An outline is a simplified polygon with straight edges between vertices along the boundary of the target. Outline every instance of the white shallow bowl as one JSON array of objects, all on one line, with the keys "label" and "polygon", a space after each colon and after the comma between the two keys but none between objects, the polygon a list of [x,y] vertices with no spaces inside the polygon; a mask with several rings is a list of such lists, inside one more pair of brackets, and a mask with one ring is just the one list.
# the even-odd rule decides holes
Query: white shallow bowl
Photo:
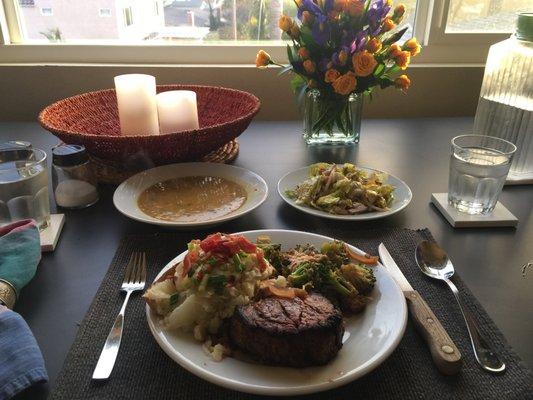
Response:
[{"label": "white shallow bowl", "polygon": [[[131,177],[119,185],[114,193],[113,200],[115,206],[120,212],[128,217],[141,222],[175,228],[189,228],[214,225],[237,218],[250,212],[259,206],[266,200],[268,193],[268,186],[262,177],[253,172],[246,169],[225,164],[213,163],[196,162],[190,163],[171,164],[150,169],[139,173]],[[137,201],[140,194],[149,187],[161,181],[188,176],[207,176],[220,177],[238,183],[246,190],[247,198],[244,204],[236,210],[230,213],[214,219],[191,222],[180,222],[163,220],[151,217],[139,209]]]},{"label": "white shallow bowl", "polygon": [[[346,319],[343,346],[336,357],[327,365],[318,367],[298,368],[268,366],[227,357],[220,362],[213,361],[202,349],[201,343],[195,341],[190,333],[168,331],[161,326],[159,317],[146,305],[147,322],[154,338],[167,355],[187,370],[201,378],[218,385],[231,389],[250,393],[266,395],[294,395],[314,393],[341,386],[365,375],[380,365],[395,349],[403,336],[407,319],[407,311],[405,299],[400,289],[382,265],[378,264],[375,268],[377,283],[371,295],[373,299],[367,306],[363,313]],[[298,244],[307,243],[319,246],[324,242],[334,240],[328,237],[304,232],[283,230],[259,230],[240,233],[254,242],[259,235],[269,235],[273,242],[282,244],[283,249],[289,249]],[[167,270],[182,260],[187,252],[183,252],[168,263],[158,275],[156,280]],[[351,245],[354,251],[361,251]]]},{"label": "white shallow bowl", "polygon": [[396,177],[385,172],[370,168],[357,166],[357,168],[370,173],[374,172],[386,174],[389,177],[385,183],[389,184],[395,187],[394,194],[394,198],[389,210],[381,212],[377,211],[354,215],[339,215],[333,214],[307,206],[296,204],[296,201],[286,196],[285,192],[294,188],[309,178],[309,167],[304,167],[288,173],[281,178],[278,183],[278,192],[285,202],[297,209],[308,214],[331,219],[351,221],[355,221],[370,220],[382,218],[392,215],[404,209],[410,202],[412,198],[412,192],[405,182]]}]

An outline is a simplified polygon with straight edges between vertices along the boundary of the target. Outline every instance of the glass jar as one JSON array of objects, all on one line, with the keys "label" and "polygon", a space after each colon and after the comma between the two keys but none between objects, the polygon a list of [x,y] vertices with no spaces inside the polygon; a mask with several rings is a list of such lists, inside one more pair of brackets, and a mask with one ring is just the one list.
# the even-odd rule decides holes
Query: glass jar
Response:
[{"label": "glass jar", "polygon": [[84,146],[62,144],[53,148],[52,152],[53,156],[52,181],[55,200],[57,205],[64,208],[72,209],[85,208],[97,202],[99,198],[97,187],[97,179],[91,167],[89,157]]},{"label": "glass jar", "polygon": [[363,95],[359,94],[353,93],[348,96],[326,96],[316,89],[307,91],[304,103],[304,130],[303,135],[304,139],[307,144],[350,144],[359,142],[363,101]]},{"label": "glass jar", "polygon": [[50,226],[50,213],[48,183],[47,156],[45,151],[23,145],[8,144],[0,145],[0,226],[24,219],[34,219],[40,231]]},{"label": "glass jar", "polygon": [[518,15],[517,28],[516,33],[508,39],[491,46],[488,56],[474,124],[474,133],[502,138],[515,144],[517,148],[506,183],[533,183],[533,13],[523,13]]}]

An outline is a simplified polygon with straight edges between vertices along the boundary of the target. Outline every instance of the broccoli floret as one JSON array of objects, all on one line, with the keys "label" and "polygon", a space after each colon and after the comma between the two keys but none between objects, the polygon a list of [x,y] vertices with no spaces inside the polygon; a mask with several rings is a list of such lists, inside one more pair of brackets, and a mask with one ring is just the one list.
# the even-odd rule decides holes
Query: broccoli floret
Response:
[{"label": "broccoli floret", "polygon": [[258,243],[257,246],[263,250],[264,256],[269,263],[280,273],[282,269],[281,252],[281,244],[263,243]]},{"label": "broccoli floret", "polygon": [[287,277],[289,282],[290,286],[297,287],[303,287],[313,281],[313,277],[315,276],[316,264],[308,262],[304,262],[295,267],[292,273]]},{"label": "broccoli floret", "polygon": [[360,264],[346,264],[341,266],[341,270],[342,276],[352,284],[357,290],[361,294],[365,295],[369,293],[373,290],[376,280],[373,271],[370,267]]},{"label": "broccoli floret", "polygon": [[322,264],[319,270],[322,286],[325,291],[333,292],[343,297],[347,297],[356,295],[357,291],[355,287],[347,280],[340,274],[337,271],[335,272],[327,266]]},{"label": "broccoli floret", "polygon": [[340,268],[340,266],[349,262],[349,257],[345,249],[344,243],[340,241],[335,241],[331,242],[325,242],[322,246],[321,253],[327,256],[329,260],[336,268]]}]

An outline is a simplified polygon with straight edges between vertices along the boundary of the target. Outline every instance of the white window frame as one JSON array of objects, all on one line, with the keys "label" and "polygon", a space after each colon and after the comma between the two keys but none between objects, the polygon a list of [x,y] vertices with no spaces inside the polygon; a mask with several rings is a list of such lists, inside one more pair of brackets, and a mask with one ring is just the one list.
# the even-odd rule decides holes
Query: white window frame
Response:
[{"label": "white window frame", "polygon": [[[263,49],[279,62],[286,63],[287,59],[284,42],[244,42],[234,43],[230,41],[222,44],[180,44],[158,43],[149,44],[100,41],[96,44],[90,41],[82,41],[57,44],[43,43],[22,43],[21,23],[16,0],[0,0],[0,63],[23,64],[144,64],[155,65],[159,64],[200,65],[252,65],[257,51]],[[413,60],[412,67],[439,66],[484,66],[488,49],[491,44],[509,37],[509,33],[482,34],[446,33],[445,30],[449,0],[418,0],[414,34],[424,46],[422,53]]]}]

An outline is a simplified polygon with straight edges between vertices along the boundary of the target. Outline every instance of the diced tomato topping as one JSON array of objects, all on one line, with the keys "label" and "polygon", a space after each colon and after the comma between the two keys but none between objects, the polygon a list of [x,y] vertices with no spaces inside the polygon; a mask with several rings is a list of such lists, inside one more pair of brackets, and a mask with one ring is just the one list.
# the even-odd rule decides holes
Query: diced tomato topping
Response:
[{"label": "diced tomato topping", "polygon": [[257,260],[259,267],[260,271],[264,271],[268,266],[268,264],[265,258],[264,257],[264,253],[262,249],[261,248],[257,248],[256,250],[256,254]]},{"label": "diced tomato topping", "polygon": [[241,251],[248,253],[254,253],[256,250],[256,245],[251,242],[242,235],[223,235],[219,232],[214,234],[210,235],[200,243],[200,246],[204,252],[209,252],[222,254],[229,257]]},{"label": "diced tomato topping", "polygon": [[183,264],[182,277],[185,277],[188,273],[191,267],[190,253],[187,253],[184,258],[183,260]]}]

